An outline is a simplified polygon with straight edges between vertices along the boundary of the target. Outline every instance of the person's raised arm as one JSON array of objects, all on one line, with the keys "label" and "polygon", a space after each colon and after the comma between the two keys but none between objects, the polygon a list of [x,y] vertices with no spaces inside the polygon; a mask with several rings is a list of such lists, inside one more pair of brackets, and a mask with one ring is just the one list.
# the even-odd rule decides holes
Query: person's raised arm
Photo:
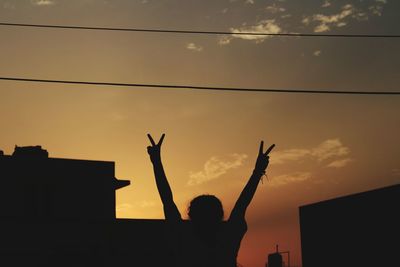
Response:
[{"label": "person's raised arm", "polygon": [[160,196],[163,204],[164,212],[166,220],[181,220],[181,216],[177,207],[175,203],[174,203],[172,191],[170,187],[162,164],[161,157],[161,146],[165,136],[164,133],[157,144],[156,144],[150,134],[147,134],[148,137],[151,143],[151,146],[148,146],[147,149],[149,155],[152,163],[157,187]]},{"label": "person's raised arm", "polygon": [[274,144],[269,147],[265,153],[263,151],[263,140],[261,142],[258,155],[256,163],[254,170],[245,187],[241,193],[230,215],[229,220],[245,220],[245,214],[246,210],[252,199],[256,191],[258,185],[261,178],[264,174],[269,162],[269,157],[268,155],[274,147]]}]

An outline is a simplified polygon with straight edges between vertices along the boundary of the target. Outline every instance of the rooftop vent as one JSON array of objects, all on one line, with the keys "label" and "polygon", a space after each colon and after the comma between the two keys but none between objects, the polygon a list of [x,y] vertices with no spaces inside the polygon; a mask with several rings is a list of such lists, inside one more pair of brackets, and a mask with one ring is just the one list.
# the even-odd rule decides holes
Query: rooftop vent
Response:
[{"label": "rooftop vent", "polygon": [[15,149],[12,155],[13,157],[24,158],[48,158],[48,154],[47,150],[41,148],[43,147],[39,146],[27,146],[23,147],[15,146]]}]

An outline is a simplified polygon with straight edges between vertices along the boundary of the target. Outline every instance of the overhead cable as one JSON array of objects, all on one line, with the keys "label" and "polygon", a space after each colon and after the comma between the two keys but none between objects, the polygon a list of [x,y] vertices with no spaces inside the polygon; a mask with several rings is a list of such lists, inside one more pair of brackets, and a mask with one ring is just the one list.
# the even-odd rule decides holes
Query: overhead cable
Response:
[{"label": "overhead cable", "polygon": [[220,35],[253,36],[260,36],[295,37],[317,37],[350,38],[400,38],[400,35],[396,35],[387,34],[383,35],[369,34],[343,34],[299,33],[278,33],[262,32],[248,31],[250,32],[236,30],[230,31],[210,31],[188,30],[164,29],[136,28],[125,28],[103,27],[78,26],[72,25],[60,25],[38,24],[10,23],[0,22],[0,26],[20,27],[41,28],[61,29],[84,30],[107,31],[139,32],[158,33],[186,34]]},{"label": "overhead cable", "polygon": [[183,85],[152,84],[132,83],[101,82],[89,81],[64,80],[42,79],[24,78],[16,77],[0,77],[0,80],[9,81],[24,82],[45,83],[68,84],[78,84],[82,85],[103,86],[130,87],[162,88],[175,89],[198,90],[230,91],[241,92],[283,93],[310,94],[335,94],[358,95],[400,95],[400,91],[356,91],[334,90],[320,90],[298,89],[286,89],[264,88],[251,88],[229,87],[205,86]]}]

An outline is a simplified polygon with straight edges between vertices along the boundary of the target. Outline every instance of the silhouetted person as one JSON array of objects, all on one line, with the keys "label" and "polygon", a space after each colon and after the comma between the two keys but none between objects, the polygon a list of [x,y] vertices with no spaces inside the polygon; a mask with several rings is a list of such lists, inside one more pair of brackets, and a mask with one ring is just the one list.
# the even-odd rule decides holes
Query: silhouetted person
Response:
[{"label": "silhouetted person", "polygon": [[173,195],[165,174],[162,163],[160,150],[165,134],[163,134],[157,145],[154,141],[152,137],[148,134],[151,144],[147,148],[153,167],[157,186],[163,205],[164,212],[167,225],[167,234],[177,261],[175,266],[208,267],[237,267],[236,260],[242,238],[247,230],[247,226],[245,218],[245,212],[253,197],[258,185],[259,181],[264,174],[269,162],[269,154],[275,145],[270,146],[264,154],[263,149],[263,141],[261,141],[259,152],[253,173],[237,201],[226,223],[223,224],[224,213],[221,201],[216,197],[212,195],[201,195],[193,199],[190,204],[188,215],[190,219],[190,223],[188,227],[183,227],[183,221],[180,213],[173,199]]}]

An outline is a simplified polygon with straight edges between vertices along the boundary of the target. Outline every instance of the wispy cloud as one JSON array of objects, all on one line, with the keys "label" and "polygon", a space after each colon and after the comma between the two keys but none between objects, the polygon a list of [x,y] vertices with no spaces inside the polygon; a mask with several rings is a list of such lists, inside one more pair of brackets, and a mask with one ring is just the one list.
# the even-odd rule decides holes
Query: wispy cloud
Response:
[{"label": "wispy cloud", "polygon": [[383,11],[383,6],[378,4],[374,5],[369,6],[369,8],[368,8],[371,12],[374,15],[381,16]]},{"label": "wispy cloud", "polygon": [[322,50],[318,50],[314,51],[313,55],[317,57],[320,56],[322,52],[320,51]]},{"label": "wispy cloud", "polygon": [[327,0],[325,0],[321,7],[325,8],[331,6],[331,3]]},{"label": "wispy cloud", "polygon": [[116,211],[124,213],[132,211],[135,209],[145,209],[150,208],[156,206],[156,203],[153,201],[144,200],[140,201],[137,201],[133,203],[123,203],[116,205]]},{"label": "wispy cloud", "polygon": [[[265,4],[263,8],[259,8],[262,2],[258,2],[256,6],[259,13],[256,15],[257,21],[252,23],[246,22],[239,26],[230,28],[231,36],[223,36],[218,39],[219,45],[230,45],[233,39],[240,39],[261,43],[274,36],[250,35],[235,35],[235,33],[265,33],[270,34],[287,33],[304,32],[304,25],[309,26],[313,32],[318,33],[327,32],[338,28],[345,27],[356,21],[360,22],[368,20],[372,16],[381,16],[385,5],[387,4],[387,0],[365,0],[353,1],[340,6],[335,1],[329,0],[325,0],[315,1],[314,6],[317,9],[307,7],[306,12],[299,11],[297,6],[292,5],[287,1],[271,1]],[[252,3],[256,1],[244,0],[245,3]],[[308,13],[310,10],[317,10],[312,13]],[[237,2],[234,0],[230,0],[230,2]]]},{"label": "wispy cloud", "polygon": [[[349,21],[353,19],[353,20],[362,21],[368,20],[368,15],[381,16],[383,11],[383,6],[388,2],[385,0],[375,0],[370,4],[366,7],[357,7],[352,4],[347,4],[342,6],[338,12],[331,14],[323,14],[319,13],[304,17],[302,21],[303,24],[308,25],[313,23],[317,23],[314,27],[314,32],[318,33],[330,31],[334,28],[343,27],[348,25]],[[331,6],[330,1],[325,1],[322,7],[325,8]]]},{"label": "wispy cloud", "polygon": [[319,162],[332,158],[344,156],[348,155],[350,153],[350,149],[342,144],[339,139],[328,139],[317,146],[313,148],[300,148],[290,149],[278,151],[272,153],[270,163],[273,164],[280,164],[307,159],[311,159],[315,160]]},{"label": "wispy cloud", "polygon": [[229,171],[229,170],[234,169],[244,164],[244,160],[248,157],[246,154],[239,154],[235,153],[228,156],[222,159],[218,157],[214,156],[209,159],[204,165],[204,170],[197,172],[190,172],[188,184],[190,186],[197,185],[216,179]]},{"label": "wispy cloud", "polygon": [[56,3],[52,0],[33,0],[31,1],[34,5],[43,6],[53,5]]},{"label": "wispy cloud", "polygon": [[289,184],[302,182],[310,179],[311,177],[311,173],[309,172],[295,172],[293,173],[276,176],[271,178],[270,183],[269,181],[270,186],[275,186],[275,187],[279,186],[283,186]]},{"label": "wispy cloud", "polygon": [[126,212],[132,209],[132,205],[128,203],[123,203],[116,205],[116,211],[119,212]]},{"label": "wispy cloud", "polygon": [[270,158],[270,164],[282,164],[291,161],[296,161],[304,158],[311,155],[311,150],[307,149],[288,149],[286,150],[273,152],[273,153]]},{"label": "wispy cloud", "polygon": [[[229,30],[233,33],[261,33],[274,34],[281,33],[282,31],[281,27],[276,23],[275,19],[268,19],[266,20],[260,20],[257,24],[249,26],[245,25],[241,27],[237,28],[232,28]],[[260,43],[267,39],[273,37],[266,35],[243,35],[233,34],[230,36],[226,36],[219,39],[219,44],[224,45],[229,44],[233,38],[236,38],[255,41],[256,43]]]},{"label": "wispy cloud", "polygon": [[195,44],[196,43],[188,43],[186,46],[187,49],[193,51],[197,52],[201,52],[203,49],[203,47]]},{"label": "wispy cloud", "polygon": [[328,164],[327,167],[337,168],[341,168],[346,166],[349,163],[353,161],[351,158],[346,158],[344,159],[336,160]]},{"label": "wispy cloud", "polygon": [[314,32],[325,32],[331,30],[331,27],[335,26],[338,27],[342,27],[346,25],[348,23],[344,20],[355,12],[353,5],[349,4],[345,4],[342,8],[340,12],[335,14],[329,15],[317,14],[307,17],[303,19],[303,23],[307,25],[313,21],[319,22],[318,23],[318,25],[314,28]]},{"label": "wispy cloud", "polygon": [[273,3],[273,4],[266,7],[265,9],[269,12],[275,14],[275,13],[284,12],[287,10],[283,7],[276,5],[276,3]]},{"label": "wispy cloud", "polygon": [[339,156],[343,156],[349,154],[350,151],[348,147],[344,146],[339,139],[330,139],[325,141],[311,151],[311,155],[317,158],[319,160],[317,161],[322,161],[326,159]]},{"label": "wispy cloud", "polygon": [[284,19],[292,17],[292,15],[290,14],[285,14],[280,16],[282,17],[280,18]]},{"label": "wispy cloud", "polygon": [[144,200],[136,203],[135,204],[141,208],[147,208],[156,206],[156,203],[153,201],[148,201]]},{"label": "wispy cloud", "polygon": [[[350,149],[344,145],[342,143],[338,138],[326,140],[314,147],[308,148],[300,148],[288,149],[271,153],[270,162],[271,165],[288,164],[297,162],[300,163],[307,161],[314,164],[329,168],[341,168],[346,166],[354,160],[348,157]],[[273,177],[270,181],[271,185],[276,186],[282,186],[291,183],[306,181],[312,178],[312,171],[307,170],[303,170]],[[322,183],[322,180],[319,180],[315,183]]]}]

